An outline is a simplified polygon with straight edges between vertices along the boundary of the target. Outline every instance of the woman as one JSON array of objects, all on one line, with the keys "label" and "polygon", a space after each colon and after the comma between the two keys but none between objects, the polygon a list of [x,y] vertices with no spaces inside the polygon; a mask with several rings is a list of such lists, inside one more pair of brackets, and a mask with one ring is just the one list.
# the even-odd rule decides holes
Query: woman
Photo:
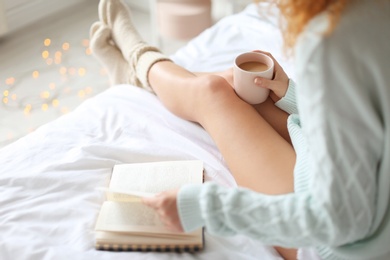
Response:
[{"label": "woman", "polygon": [[[153,91],[171,112],[185,119],[199,123],[212,137],[226,161],[240,188],[228,189],[211,183],[184,186],[179,190],[166,192],[143,202],[157,211],[165,224],[175,231],[189,231],[205,225],[208,232],[220,235],[244,234],[275,246],[284,258],[296,259],[296,250],[283,248],[314,248],[322,259],[387,259],[390,255],[388,244],[390,237],[389,209],[390,171],[390,153],[390,118],[387,113],[390,109],[389,67],[390,55],[389,47],[390,0],[287,0],[275,1],[281,11],[285,43],[288,50],[294,49],[297,77],[297,88],[276,62],[274,80],[255,79],[257,86],[271,89],[270,99],[255,107],[241,100],[231,87],[232,75],[230,70],[213,74],[195,74],[176,65],[156,49],[144,43],[132,25],[128,9],[118,0],[101,0],[99,7],[100,21],[91,28],[91,43],[94,53],[109,69],[113,83],[130,83]],[[106,44],[112,38],[115,46]]]}]

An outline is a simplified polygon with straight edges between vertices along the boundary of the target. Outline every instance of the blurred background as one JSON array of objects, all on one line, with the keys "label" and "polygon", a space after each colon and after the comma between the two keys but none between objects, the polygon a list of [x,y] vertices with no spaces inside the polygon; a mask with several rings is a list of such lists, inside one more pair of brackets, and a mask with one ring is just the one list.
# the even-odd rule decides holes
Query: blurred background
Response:
[{"label": "blurred background", "polygon": [[[33,131],[40,126],[72,111],[82,102],[110,87],[106,72],[93,56],[89,47],[89,29],[91,24],[98,19],[97,9],[99,0],[0,0],[0,148]],[[225,16],[241,11],[247,5],[253,1],[247,0],[151,0],[147,1],[131,0],[124,0],[131,8],[133,21],[143,38],[147,41],[159,46],[162,51],[169,55],[184,45],[193,37]]]}]

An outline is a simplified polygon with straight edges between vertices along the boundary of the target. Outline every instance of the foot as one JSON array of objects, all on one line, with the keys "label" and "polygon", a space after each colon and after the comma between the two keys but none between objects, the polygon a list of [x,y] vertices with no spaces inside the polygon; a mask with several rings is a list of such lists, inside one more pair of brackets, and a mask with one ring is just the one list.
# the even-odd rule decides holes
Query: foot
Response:
[{"label": "foot", "polygon": [[151,90],[148,78],[148,73],[150,69],[156,62],[169,60],[165,55],[161,54],[158,49],[147,44],[143,40],[133,25],[131,18],[130,10],[128,8],[121,0],[100,0],[99,7],[99,17],[101,21],[111,29],[112,37],[115,43],[121,51],[124,58],[129,64],[131,84],[140,86],[146,89]]},{"label": "foot", "polygon": [[120,0],[101,0],[99,4],[99,15],[100,21],[107,25],[112,31],[112,37],[114,41],[118,47],[122,52],[126,60],[130,59],[133,49],[137,47],[137,46],[146,45],[146,44],[141,37],[138,32],[133,25],[131,18],[131,14],[126,4],[125,4]]},{"label": "foot", "polygon": [[105,25],[101,22],[95,22],[90,29],[90,47],[94,55],[105,68],[108,72],[109,77],[111,85],[122,84],[130,84],[129,71],[129,66],[127,62],[123,57],[121,52],[113,43],[111,37],[111,30]]}]

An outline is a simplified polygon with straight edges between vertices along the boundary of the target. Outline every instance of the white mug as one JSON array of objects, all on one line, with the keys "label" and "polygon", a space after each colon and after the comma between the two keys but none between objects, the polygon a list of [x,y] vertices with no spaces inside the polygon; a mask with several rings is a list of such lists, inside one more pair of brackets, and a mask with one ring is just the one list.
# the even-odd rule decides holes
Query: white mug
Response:
[{"label": "white mug", "polygon": [[269,89],[263,88],[255,84],[254,81],[256,77],[260,77],[268,79],[272,79],[274,71],[274,63],[272,58],[262,53],[256,52],[247,52],[237,56],[235,60],[233,69],[234,85],[234,89],[238,96],[245,101],[250,104],[258,104],[264,102],[267,98],[269,94]]}]

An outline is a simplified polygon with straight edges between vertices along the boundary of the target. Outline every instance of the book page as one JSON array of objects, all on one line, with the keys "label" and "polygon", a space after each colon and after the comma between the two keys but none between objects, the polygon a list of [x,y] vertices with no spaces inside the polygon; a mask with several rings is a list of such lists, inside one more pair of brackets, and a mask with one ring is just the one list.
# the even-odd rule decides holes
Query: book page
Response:
[{"label": "book page", "polygon": [[198,229],[189,234],[185,233],[167,234],[150,234],[140,235],[136,233],[118,232],[112,232],[96,231],[96,242],[104,244],[123,244],[128,245],[132,244],[149,245],[187,245],[196,245],[203,248],[203,242],[202,229]]},{"label": "book page", "polygon": [[166,228],[160,220],[156,212],[151,208],[138,201],[139,202],[121,202],[107,201],[103,203],[96,225],[95,230],[99,230],[121,232],[129,232],[152,233],[173,233]]},{"label": "book page", "polygon": [[166,190],[176,189],[185,184],[197,183],[199,184],[203,182],[203,163],[200,161],[193,160],[195,161],[171,161],[146,163],[124,164],[115,165],[113,171],[109,187],[111,189],[135,191],[153,193],[159,193]]},{"label": "book page", "polygon": [[128,190],[122,190],[111,188],[98,187],[97,189],[106,193],[106,196],[107,200],[111,201],[124,202],[135,202],[140,201],[145,197],[152,197],[156,195],[152,193],[146,193]]},{"label": "book page", "polygon": [[108,191],[106,191],[106,197],[108,201],[126,202],[135,202],[140,201],[140,198],[139,198],[129,195],[121,193],[117,193]]}]

